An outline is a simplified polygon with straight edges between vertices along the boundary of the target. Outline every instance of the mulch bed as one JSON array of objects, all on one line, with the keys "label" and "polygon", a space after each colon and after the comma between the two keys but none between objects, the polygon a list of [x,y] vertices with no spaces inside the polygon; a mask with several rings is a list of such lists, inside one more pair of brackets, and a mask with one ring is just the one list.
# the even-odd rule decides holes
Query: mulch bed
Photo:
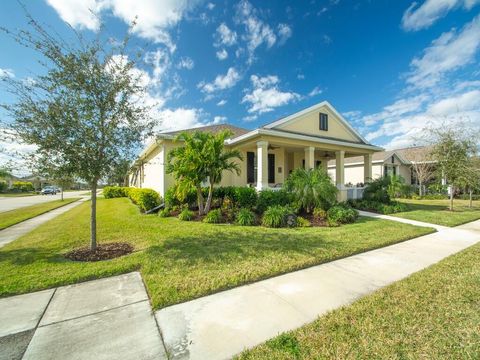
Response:
[{"label": "mulch bed", "polygon": [[73,250],[64,255],[66,258],[75,261],[98,261],[111,259],[126,255],[133,252],[134,248],[133,246],[127,243],[114,242],[114,243],[101,244],[97,245],[96,251],[91,251],[90,247],[86,247]]}]

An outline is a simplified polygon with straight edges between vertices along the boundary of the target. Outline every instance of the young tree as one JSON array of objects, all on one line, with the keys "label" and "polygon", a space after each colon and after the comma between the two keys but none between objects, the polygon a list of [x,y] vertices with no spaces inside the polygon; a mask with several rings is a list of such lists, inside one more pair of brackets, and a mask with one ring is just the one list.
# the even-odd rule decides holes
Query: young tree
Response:
[{"label": "young tree", "polygon": [[[170,151],[168,155],[168,160],[167,173],[172,173],[177,182],[177,193],[183,199],[192,187],[196,189],[197,195],[197,201],[200,215],[204,215],[210,210],[213,190],[214,185],[220,183],[222,179],[223,171],[235,171],[238,175],[240,171],[239,165],[232,159],[241,159],[241,155],[239,151],[234,149],[226,149],[223,142],[232,135],[229,131],[226,131],[215,134],[200,132],[194,132],[192,133],[184,132],[177,136],[177,141],[181,140],[184,142],[184,146],[176,148]],[[206,204],[203,194],[202,183],[206,181],[210,184]]]},{"label": "young tree", "polygon": [[112,169],[112,173],[107,176],[107,184],[114,184],[120,186],[128,186],[128,179],[129,171],[131,166],[131,162],[130,159],[126,159],[121,162],[114,168]]},{"label": "young tree", "polygon": [[70,175],[86,181],[91,186],[91,233],[90,249],[95,252],[97,246],[96,227],[96,193],[99,180],[107,176],[124,159],[129,157],[153,125],[148,109],[140,100],[146,91],[142,77],[142,73],[136,70],[136,59],[130,59],[125,53],[128,38],[120,45],[111,44],[106,41],[102,41],[100,36],[93,40],[84,39],[80,34],[76,33],[78,41],[74,43],[67,43],[55,35],[49,33],[28,15],[32,29],[13,31],[4,28],[0,29],[20,44],[38,52],[42,58],[41,63],[45,68],[45,73],[30,81],[18,81],[12,78],[4,78],[8,89],[16,98],[16,103],[3,105],[14,121],[11,127],[18,137],[26,143],[35,145],[42,156],[53,158],[70,171]]},{"label": "young tree", "polygon": [[413,148],[406,151],[406,157],[411,161],[411,167],[419,186],[419,195],[420,197],[424,195],[424,187],[428,182],[434,178],[436,165],[434,161],[429,147],[425,147],[421,150]]},{"label": "young tree", "polygon": [[473,193],[480,190],[480,158],[477,156],[470,157],[466,167],[461,173],[459,181],[460,185],[469,193],[469,207],[472,208],[473,206]]},{"label": "young tree", "polygon": [[455,128],[444,127],[438,128],[430,129],[432,145],[432,156],[437,162],[438,166],[437,170],[441,175],[445,177],[450,188],[450,202],[449,209],[453,212],[453,206],[454,194],[457,188],[462,186],[464,180],[470,167],[470,158],[476,153],[476,138],[467,136],[464,131],[453,129]]}]

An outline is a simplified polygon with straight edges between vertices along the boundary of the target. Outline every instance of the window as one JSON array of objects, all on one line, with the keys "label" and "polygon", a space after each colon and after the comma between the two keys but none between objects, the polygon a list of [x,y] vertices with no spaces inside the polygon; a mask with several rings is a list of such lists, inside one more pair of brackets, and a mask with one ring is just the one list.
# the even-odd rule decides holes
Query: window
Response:
[{"label": "window", "polygon": [[319,160],[317,160],[316,163],[315,167],[318,168],[321,166],[322,162]]},{"label": "window", "polygon": [[268,183],[275,183],[275,154],[268,154]]},{"label": "window", "polygon": [[247,183],[254,183],[255,181],[255,153],[253,152],[247,152]]},{"label": "window", "polygon": [[328,114],[323,113],[319,113],[319,129],[323,131],[328,131]]}]

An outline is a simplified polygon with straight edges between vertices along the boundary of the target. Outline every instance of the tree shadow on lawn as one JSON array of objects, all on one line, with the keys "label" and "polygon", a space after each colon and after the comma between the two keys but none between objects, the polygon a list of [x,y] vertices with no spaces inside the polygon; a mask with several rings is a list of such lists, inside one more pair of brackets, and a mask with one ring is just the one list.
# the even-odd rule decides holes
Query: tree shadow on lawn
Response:
[{"label": "tree shadow on lawn", "polygon": [[[162,244],[149,247],[145,253],[150,257],[162,257],[167,260],[185,262],[190,265],[194,265],[199,262],[209,262],[230,261],[236,258],[243,260],[247,258],[262,258],[277,254],[292,256],[300,255],[305,256],[313,256],[323,251],[327,253],[334,253],[346,246],[351,246],[341,239],[345,236],[350,236],[354,241],[355,233],[353,228],[365,223],[378,221],[378,220],[361,217],[355,224],[346,225],[336,228],[322,228],[268,229],[260,227],[233,227],[225,231],[225,227],[217,224],[218,228],[203,235],[190,235],[166,239]],[[329,236],[334,232],[338,232],[337,236]]]},{"label": "tree shadow on lawn", "polygon": [[29,248],[24,248],[8,250],[0,250],[0,263],[8,262],[13,265],[17,265],[20,266],[25,265],[29,265],[40,260],[49,262],[53,262],[58,263],[66,260],[62,255],[55,252],[50,249],[41,248],[37,248],[27,247]]}]

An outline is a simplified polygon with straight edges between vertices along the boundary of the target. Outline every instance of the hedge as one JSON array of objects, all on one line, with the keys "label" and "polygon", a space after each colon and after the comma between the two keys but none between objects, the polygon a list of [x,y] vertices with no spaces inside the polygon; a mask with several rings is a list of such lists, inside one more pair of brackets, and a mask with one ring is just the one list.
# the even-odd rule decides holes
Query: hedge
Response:
[{"label": "hedge", "polygon": [[112,186],[108,186],[103,189],[103,194],[105,198],[110,199],[108,198],[128,197],[133,203],[139,207],[142,212],[145,212],[150,210],[161,204],[161,197],[155,190],[146,188],[135,188]]}]

